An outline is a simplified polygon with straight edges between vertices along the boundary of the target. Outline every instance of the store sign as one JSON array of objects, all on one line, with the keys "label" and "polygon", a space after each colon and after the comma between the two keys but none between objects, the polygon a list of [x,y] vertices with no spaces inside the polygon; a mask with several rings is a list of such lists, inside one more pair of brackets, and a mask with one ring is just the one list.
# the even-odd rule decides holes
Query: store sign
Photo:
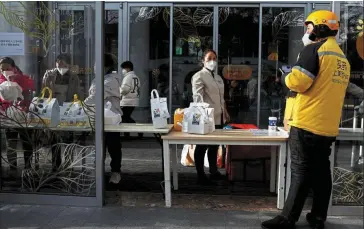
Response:
[{"label": "store sign", "polygon": [[2,33],[4,32],[0,33],[0,56],[23,56],[25,55],[24,42],[24,33]]}]

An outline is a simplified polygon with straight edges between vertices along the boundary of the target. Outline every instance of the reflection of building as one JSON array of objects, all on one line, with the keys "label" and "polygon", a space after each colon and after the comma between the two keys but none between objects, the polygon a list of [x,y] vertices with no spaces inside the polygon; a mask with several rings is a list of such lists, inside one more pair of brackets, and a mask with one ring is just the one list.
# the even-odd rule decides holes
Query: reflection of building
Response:
[{"label": "reflection of building", "polygon": [[[190,99],[190,86],[187,79],[191,77],[190,73],[198,70],[203,50],[209,48],[217,50],[219,60],[219,74],[226,65],[240,65],[249,62],[253,75],[247,80],[241,80],[239,89],[236,93],[243,97],[251,91],[254,98],[236,111],[236,115],[242,122],[257,124],[262,128],[266,127],[272,110],[284,109],[284,99],[273,79],[279,74],[278,67],[285,65],[293,65],[302,47],[301,38],[304,32],[302,21],[310,12],[320,9],[333,9],[340,17],[347,39],[342,46],[352,65],[352,70],[357,77],[353,77],[353,81],[362,87],[363,60],[359,58],[355,47],[356,37],[355,29],[358,19],[363,18],[362,8],[356,4],[340,2],[290,3],[249,3],[229,5],[225,2],[216,2],[208,5],[204,4],[154,3],[150,0],[147,4],[131,3],[105,3],[105,51],[110,52],[117,56],[119,64],[128,59],[134,63],[135,71],[141,81],[141,96],[140,107],[132,114],[137,122],[150,122],[150,89],[155,88],[153,71],[161,66],[167,66],[168,100],[171,114],[177,108],[181,107],[184,98]],[[79,68],[78,74],[82,81],[83,91],[87,93],[90,81],[94,76],[93,68],[95,60],[95,38],[99,38],[102,34],[95,34],[95,2],[50,2],[43,6],[40,2],[26,3],[26,10],[16,2],[4,3],[10,10],[21,12],[37,11],[41,20],[47,22],[49,36],[45,39],[26,34],[25,39],[25,56],[18,56],[14,58],[23,71],[33,76],[37,81],[38,90],[45,69],[53,67],[55,58],[59,53],[67,53],[71,55],[71,64]],[[0,32],[21,32],[16,23],[9,23],[1,16],[0,21]],[[34,16],[26,15],[24,26],[34,27]],[[50,8],[51,15],[44,7]],[[347,103],[353,103],[349,97]],[[352,112],[347,115],[352,117]]]}]

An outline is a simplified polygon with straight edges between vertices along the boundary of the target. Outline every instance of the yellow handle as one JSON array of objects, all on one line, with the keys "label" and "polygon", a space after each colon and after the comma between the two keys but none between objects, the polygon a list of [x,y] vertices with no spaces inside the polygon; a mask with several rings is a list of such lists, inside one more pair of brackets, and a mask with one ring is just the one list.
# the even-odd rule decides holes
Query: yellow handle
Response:
[{"label": "yellow handle", "polygon": [[78,96],[79,95],[75,94],[73,96],[73,100],[74,104],[75,102],[79,102]]},{"label": "yellow handle", "polygon": [[49,93],[49,97],[48,101],[50,101],[52,98],[52,91],[49,87],[45,87],[42,89],[41,96],[41,97],[39,98],[44,99],[46,91],[50,92]]}]

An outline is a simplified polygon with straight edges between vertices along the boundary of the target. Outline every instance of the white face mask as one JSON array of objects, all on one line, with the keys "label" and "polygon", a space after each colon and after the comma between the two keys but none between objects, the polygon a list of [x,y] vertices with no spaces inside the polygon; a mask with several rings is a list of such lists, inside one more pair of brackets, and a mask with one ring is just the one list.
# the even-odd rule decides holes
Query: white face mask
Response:
[{"label": "white face mask", "polygon": [[125,75],[127,72],[125,69],[122,69],[122,75]]},{"label": "white face mask", "polygon": [[205,66],[206,68],[212,71],[214,71],[217,65],[217,62],[212,60],[207,62],[206,61]]},{"label": "white face mask", "polygon": [[57,68],[58,72],[62,75],[66,74],[69,69],[67,68]]},{"label": "white face mask", "polygon": [[309,39],[310,34],[306,33],[302,38],[302,43],[303,41],[304,46],[306,46],[313,43],[313,41]]},{"label": "white face mask", "polygon": [[16,74],[12,71],[4,71],[2,72],[6,79],[9,80],[9,77],[13,75],[14,75]]}]

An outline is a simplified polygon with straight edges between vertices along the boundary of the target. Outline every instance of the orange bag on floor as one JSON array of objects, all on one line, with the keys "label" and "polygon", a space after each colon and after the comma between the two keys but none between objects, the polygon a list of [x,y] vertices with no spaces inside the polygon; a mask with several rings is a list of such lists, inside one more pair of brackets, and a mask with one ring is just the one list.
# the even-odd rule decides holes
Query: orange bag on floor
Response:
[{"label": "orange bag on floor", "polygon": [[184,109],[182,109],[178,108],[174,113],[174,130],[179,131],[183,130],[182,129],[182,123],[184,116]]}]

